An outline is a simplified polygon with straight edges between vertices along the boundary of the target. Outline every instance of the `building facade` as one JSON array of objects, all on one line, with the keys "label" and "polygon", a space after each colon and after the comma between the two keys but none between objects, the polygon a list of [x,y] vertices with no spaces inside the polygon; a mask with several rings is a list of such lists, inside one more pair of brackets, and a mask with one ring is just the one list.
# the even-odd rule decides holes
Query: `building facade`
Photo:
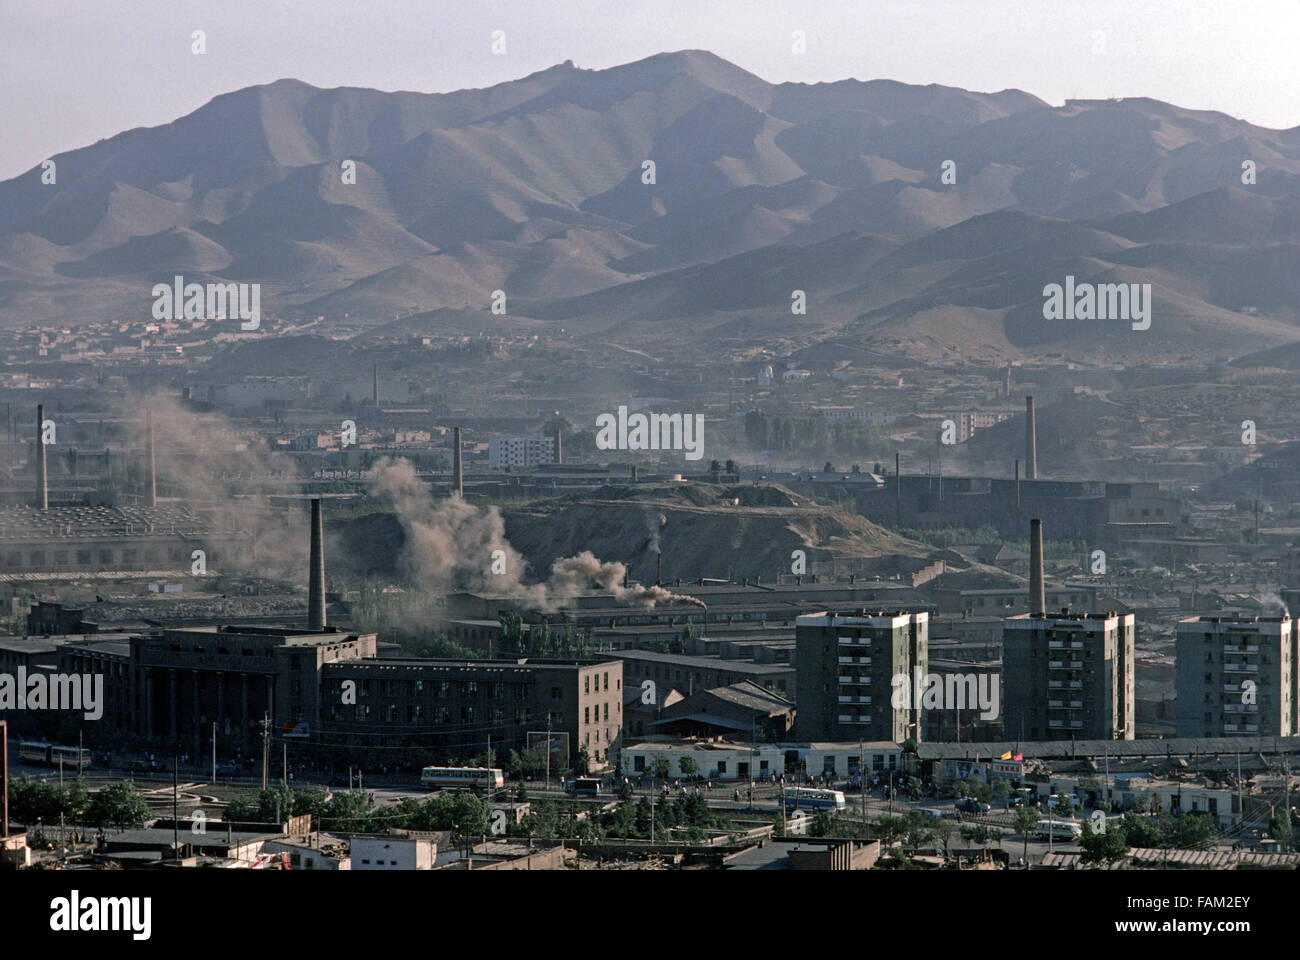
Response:
[{"label": "building facade", "polygon": [[1134,675],[1135,618],[1133,614],[1064,614],[1010,617],[1004,621],[1002,686],[1005,737],[1036,740],[1067,739],[1133,739],[1135,734]]},{"label": "building facade", "polygon": [[855,739],[901,742],[922,737],[920,713],[909,697],[901,707],[893,704],[894,677],[912,678],[918,668],[923,675],[927,668],[929,614],[900,612],[868,614],[865,610],[860,615],[844,616],[825,612],[799,616],[796,621],[797,703],[796,730],[800,739],[816,741],[845,741]]},{"label": "building facade", "polygon": [[491,439],[489,445],[489,468],[494,469],[525,469],[556,463],[554,438],[509,437]]},{"label": "building facade", "polygon": [[1204,616],[1180,621],[1176,637],[1176,728],[1178,737],[1220,737],[1241,735],[1292,736],[1296,729],[1296,634],[1290,617],[1230,617]]}]

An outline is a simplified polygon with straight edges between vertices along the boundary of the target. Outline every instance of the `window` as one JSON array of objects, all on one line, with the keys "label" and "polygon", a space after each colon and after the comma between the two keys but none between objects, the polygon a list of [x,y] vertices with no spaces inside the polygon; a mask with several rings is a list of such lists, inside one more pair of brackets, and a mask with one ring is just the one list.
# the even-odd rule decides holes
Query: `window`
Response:
[{"label": "window", "polygon": [[590,707],[584,707],[584,725],[590,725]]},{"label": "window", "polygon": [[609,680],[609,675],[607,671],[603,675],[603,689],[607,692],[609,688],[608,684]]},{"label": "window", "polygon": [[590,675],[584,677],[584,694],[590,693]]},{"label": "window", "polygon": [[608,722],[609,718],[609,705],[607,701],[604,705],[604,709],[603,711],[604,715],[603,719]]},{"label": "window", "polygon": [[560,687],[551,687],[551,700],[558,700],[562,698],[562,691]]}]

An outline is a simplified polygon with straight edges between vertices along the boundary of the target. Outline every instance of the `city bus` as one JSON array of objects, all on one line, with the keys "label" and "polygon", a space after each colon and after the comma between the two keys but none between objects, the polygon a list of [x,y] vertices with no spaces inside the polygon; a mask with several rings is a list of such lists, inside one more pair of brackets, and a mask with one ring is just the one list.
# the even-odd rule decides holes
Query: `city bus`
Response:
[{"label": "city bus", "polygon": [[578,777],[566,783],[565,788],[567,792],[578,794],[600,795],[603,790],[601,778],[591,777]]},{"label": "city bus", "polygon": [[62,765],[65,770],[83,770],[91,764],[91,754],[89,750],[68,746],[53,745],[47,742],[29,741],[21,741],[19,745],[19,756],[22,762],[57,767]]},{"label": "city bus", "polygon": [[801,787],[787,787],[782,791],[786,809],[828,810],[826,809],[843,810],[846,805],[844,792],[836,790]]},{"label": "city bus", "polygon": [[436,790],[446,788],[457,789],[468,789],[478,791],[491,791],[505,787],[503,771],[498,768],[446,767],[430,766],[422,768],[421,783],[426,789]]},{"label": "city bus", "polygon": [[1080,825],[1076,822],[1062,820],[1042,819],[1035,824],[1034,830],[1036,838],[1042,840],[1050,839],[1070,841],[1076,840],[1080,837],[1082,830]]}]

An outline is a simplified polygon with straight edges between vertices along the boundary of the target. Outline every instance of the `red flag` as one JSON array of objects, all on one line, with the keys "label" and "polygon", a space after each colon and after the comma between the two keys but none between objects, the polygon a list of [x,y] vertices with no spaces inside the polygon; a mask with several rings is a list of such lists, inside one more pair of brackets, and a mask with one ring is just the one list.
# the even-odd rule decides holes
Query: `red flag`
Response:
[{"label": "red flag", "polygon": [[1023,761],[1023,753],[1016,753],[1013,759],[1017,761]]}]

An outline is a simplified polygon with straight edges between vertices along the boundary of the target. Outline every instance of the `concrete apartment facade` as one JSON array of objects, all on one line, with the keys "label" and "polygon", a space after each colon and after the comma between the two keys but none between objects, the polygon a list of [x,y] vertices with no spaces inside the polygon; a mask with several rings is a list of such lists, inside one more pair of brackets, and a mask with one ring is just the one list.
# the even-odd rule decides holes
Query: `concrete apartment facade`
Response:
[{"label": "concrete apartment facade", "polygon": [[1135,734],[1134,675],[1135,618],[1133,614],[1063,614],[1023,615],[1004,620],[1002,687],[1005,737],[1036,740],[1071,739],[1133,739]]},{"label": "concrete apartment facade", "polygon": [[796,729],[799,739],[822,741],[870,740],[899,742],[923,736],[919,713],[910,698],[904,707],[892,706],[893,678],[899,674],[910,679],[918,667],[923,675],[927,669],[929,613],[922,612],[869,613],[865,610],[854,616],[825,612],[802,615],[796,619],[797,697]]},{"label": "concrete apartment facade", "polygon": [[1294,622],[1288,617],[1230,617],[1204,616],[1180,621],[1176,638],[1176,729],[1179,737],[1218,737],[1243,735],[1292,736],[1296,729],[1297,694],[1295,665],[1297,655]]}]

